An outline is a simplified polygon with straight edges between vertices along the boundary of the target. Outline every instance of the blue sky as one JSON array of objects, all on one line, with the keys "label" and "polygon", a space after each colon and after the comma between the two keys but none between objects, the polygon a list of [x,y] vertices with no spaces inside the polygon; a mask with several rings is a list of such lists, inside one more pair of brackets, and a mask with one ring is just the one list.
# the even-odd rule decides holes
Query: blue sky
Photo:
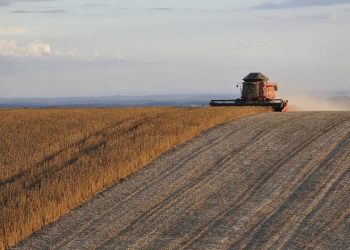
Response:
[{"label": "blue sky", "polygon": [[278,97],[292,93],[350,91],[347,75],[350,68],[350,0],[296,0],[276,1],[254,0],[237,1],[227,0],[208,1],[188,0],[165,0],[161,1],[127,0],[72,1],[64,0],[0,0],[0,97],[59,97],[166,94],[239,93],[235,86],[248,72],[262,72],[279,85]]}]

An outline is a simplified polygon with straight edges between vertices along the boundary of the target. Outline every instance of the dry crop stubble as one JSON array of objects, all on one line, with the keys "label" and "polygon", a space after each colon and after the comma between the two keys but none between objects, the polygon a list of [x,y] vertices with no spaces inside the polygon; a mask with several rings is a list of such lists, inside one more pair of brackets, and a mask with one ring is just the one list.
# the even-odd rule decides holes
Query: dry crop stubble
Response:
[{"label": "dry crop stubble", "polygon": [[0,174],[0,250],[9,247],[82,203],[97,193],[145,165],[161,154],[201,133],[205,130],[220,123],[236,118],[253,114],[272,111],[267,108],[257,107],[185,108],[171,108],[116,108],[84,109],[34,109],[0,110]]}]

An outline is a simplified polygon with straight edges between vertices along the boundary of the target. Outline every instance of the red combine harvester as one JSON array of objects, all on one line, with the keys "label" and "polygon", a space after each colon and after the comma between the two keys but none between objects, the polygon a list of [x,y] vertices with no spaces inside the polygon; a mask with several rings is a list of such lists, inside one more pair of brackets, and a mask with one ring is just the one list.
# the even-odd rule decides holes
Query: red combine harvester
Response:
[{"label": "red combine harvester", "polygon": [[[208,104],[211,106],[268,106],[272,107],[276,111],[281,111],[286,112],[288,109],[288,100],[279,99],[275,99],[276,95],[275,92],[278,88],[276,83],[268,83],[267,81],[269,80],[266,76],[261,73],[251,73],[243,78],[243,83],[241,83],[241,98],[233,100],[213,100]],[[239,87],[239,85],[236,86]]]}]

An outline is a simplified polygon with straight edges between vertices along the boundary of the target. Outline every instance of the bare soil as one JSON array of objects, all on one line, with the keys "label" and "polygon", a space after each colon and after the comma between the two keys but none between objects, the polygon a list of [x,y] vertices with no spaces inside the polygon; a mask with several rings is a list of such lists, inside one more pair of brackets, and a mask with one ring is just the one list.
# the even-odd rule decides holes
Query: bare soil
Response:
[{"label": "bare soil", "polygon": [[164,154],[148,165],[112,187],[97,195],[87,202],[13,247],[12,249],[265,249],[350,249],[350,112],[290,112],[288,113],[268,113],[241,118],[215,127],[186,143]]}]

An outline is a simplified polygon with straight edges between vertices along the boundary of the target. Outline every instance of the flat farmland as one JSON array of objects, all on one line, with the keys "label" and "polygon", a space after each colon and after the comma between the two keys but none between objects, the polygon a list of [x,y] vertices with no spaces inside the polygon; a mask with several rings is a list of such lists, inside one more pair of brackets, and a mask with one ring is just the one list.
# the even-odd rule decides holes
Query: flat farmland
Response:
[{"label": "flat farmland", "polygon": [[309,249],[350,249],[350,112],[290,112],[288,113],[267,113],[236,119],[209,129],[187,142],[163,154],[147,165],[60,218],[15,246],[11,249]]}]

